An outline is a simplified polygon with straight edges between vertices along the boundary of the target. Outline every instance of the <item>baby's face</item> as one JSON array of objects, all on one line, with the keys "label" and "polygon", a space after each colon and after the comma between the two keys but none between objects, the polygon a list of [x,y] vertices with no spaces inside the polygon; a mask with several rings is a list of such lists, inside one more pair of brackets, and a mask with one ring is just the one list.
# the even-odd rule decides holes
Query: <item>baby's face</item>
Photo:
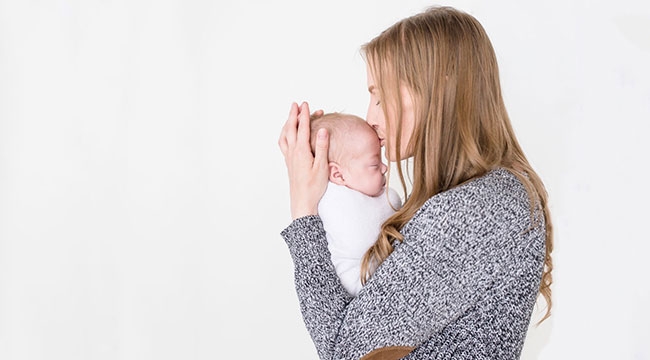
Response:
[{"label": "baby's face", "polygon": [[344,169],[345,185],[350,188],[361,192],[372,197],[378,196],[384,193],[384,188],[386,183],[385,174],[387,170],[387,166],[381,162],[381,153],[380,141],[375,132],[369,126],[367,131],[361,131],[353,137],[354,144],[350,147],[350,151],[344,156],[348,157],[345,162]]}]

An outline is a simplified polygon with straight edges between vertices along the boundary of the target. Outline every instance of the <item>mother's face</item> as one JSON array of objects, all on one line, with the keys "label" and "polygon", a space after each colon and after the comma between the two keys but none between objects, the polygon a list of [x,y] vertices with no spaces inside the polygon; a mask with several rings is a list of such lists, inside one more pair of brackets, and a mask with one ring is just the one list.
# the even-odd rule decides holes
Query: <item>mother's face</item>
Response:
[{"label": "mother's face", "polygon": [[[414,114],[413,101],[407,88],[403,85],[400,89],[400,95],[402,103],[402,130],[399,135],[400,139],[400,158],[398,159],[394,148],[396,143],[397,138],[395,133],[397,126],[398,119],[394,116],[388,116],[384,113],[382,105],[383,99],[380,98],[379,90],[374,79],[373,75],[369,66],[367,66],[367,78],[368,90],[370,93],[370,100],[366,120],[377,133],[382,147],[385,146],[385,156],[390,161],[398,161],[412,156],[412,152],[408,148],[408,144],[412,134],[414,126]],[[391,134],[387,134],[387,121],[390,128]],[[396,113],[388,108],[389,115]],[[386,104],[391,104],[391,101]]]}]

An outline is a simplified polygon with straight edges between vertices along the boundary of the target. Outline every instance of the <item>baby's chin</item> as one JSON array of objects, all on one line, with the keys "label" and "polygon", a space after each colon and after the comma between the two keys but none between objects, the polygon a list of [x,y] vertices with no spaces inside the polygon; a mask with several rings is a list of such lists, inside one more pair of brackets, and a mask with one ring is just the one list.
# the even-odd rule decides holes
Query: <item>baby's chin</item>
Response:
[{"label": "baby's chin", "polygon": [[373,195],[368,195],[372,197],[377,197],[383,195],[385,193],[386,189],[386,185],[384,185]]}]

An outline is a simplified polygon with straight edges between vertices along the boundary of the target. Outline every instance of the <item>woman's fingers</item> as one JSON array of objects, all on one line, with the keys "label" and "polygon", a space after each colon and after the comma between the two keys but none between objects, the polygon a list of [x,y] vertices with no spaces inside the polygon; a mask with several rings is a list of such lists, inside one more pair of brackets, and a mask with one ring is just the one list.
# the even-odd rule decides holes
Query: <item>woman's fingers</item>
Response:
[{"label": "woman's fingers", "polygon": [[321,117],[324,115],[324,111],[321,109],[318,110],[311,114],[310,119],[312,121]]},{"label": "woman's fingers", "polygon": [[317,168],[321,173],[323,170],[327,173],[328,165],[328,156],[329,140],[329,136],[328,132],[324,127],[318,130],[315,149],[314,168]]},{"label": "woman's fingers", "polygon": [[[328,176],[328,168],[327,155],[329,144],[329,138],[326,130],[323,130],[317,138],[317,143],[314,156],[311,151],[310,142],[311,131],[309,107],[307,103],[303,103],[299,108],[297,103],[293,103],[287,120],[281,132],[278,142],[284,156],[289,178],[291,205],[291,212],[294,219],[307,215],[317,215],[317,206],[327,186]],[[316,116],[322,116],[318,110]]]},{"label": "woman's fingers", "polygon": [[298,107],[294,101],[291,106],[289,116],[282,129],[278,143],[284,156],[286,157],[289,146],[295,144],[297,127]]},{"label": "woman's fingers", "polygon": [[288,144],[285,135],[285,129],[286,125],[285,125],[282,130],[280,136],[278,140],[278,144],[280,148],[283,155],[286,156],[288,148]]},{"label": "woman's fingers", "polygon": [[289,146],[290,147],[294,145],[296,141],[297,128],[298,124],[298,118],[299,110],[297,104],[294,102],[291,107],[289,117],[285,125],[286,127],[286,131],[285,135]]},{"label": "woman's fingers", "polygon": [[298,115],[298,127],[296,143],[299,147],[310,147],[310,118],[309,107],[307,103],[303,102],[300,108],[300,111]]}]

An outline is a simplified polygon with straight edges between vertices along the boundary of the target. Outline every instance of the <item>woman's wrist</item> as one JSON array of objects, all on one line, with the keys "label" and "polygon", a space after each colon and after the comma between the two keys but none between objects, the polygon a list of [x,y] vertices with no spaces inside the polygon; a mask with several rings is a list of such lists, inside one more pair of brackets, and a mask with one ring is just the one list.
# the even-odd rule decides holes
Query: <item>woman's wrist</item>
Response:
[{"label": "woman's wrist", "polygon": [[313,215],[318,215],[318,213],[317,206],[313,207],[309,206],[303,206],[305,205],[300,206],[296,205],[298,206],[292,206],[291,213],[292,219],[295,220],[302,217]]}]

